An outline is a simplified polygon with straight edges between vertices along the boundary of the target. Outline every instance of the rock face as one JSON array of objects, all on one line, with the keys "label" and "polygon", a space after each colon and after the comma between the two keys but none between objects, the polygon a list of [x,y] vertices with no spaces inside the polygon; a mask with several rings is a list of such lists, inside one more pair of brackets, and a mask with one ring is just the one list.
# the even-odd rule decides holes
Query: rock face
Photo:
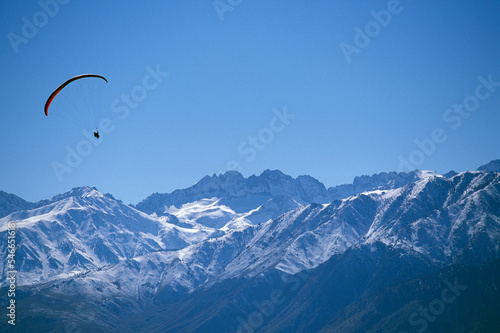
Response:
[{"label": "rock face", "polygon": [[[353,184],[327,189],[311,176],[301,176],[295,179],[278,171],[266,171],[260,175],[247,178],[236,172],[204,178],[190,188],[166,194],[154,194],[133,208],[91,187],[82,187],[11,213],[0,220],[0,235],[6,239],[7,222],[16,221],[17,239],[16,263],[18,272],[19,306],[23,308],[18,319],[26,330],[65,330],[69,324],[84,331],[117,332],[244,332],[337,331],[341,332],[498,331],[500,267],[500,173],[481,171],[464,172],[444,177],[432,172],[389,173],[357,177]],[[0,247],[4,254],[7,250],[5,241]],[[0,294],[0,301],[5,301],[7,292]]]},{"label": "rock face", "polygon": [[402,172],[398,173],[394,172],[384,172],[370,176],[359,176],[354,178],[353,184],[346,184],[328,188],[329,199],[332,201],[338,199],[343,199],[355,194],[367,191],[380,190],[387,190],[401,187],[411,182],[414,182],[432,176],[437,176],[438,174],[434,172],[417,170],[410,172]]},{"label": "rock face", "polygon": [[496,172],[500,172],[500,158],[499,160],[495,160],[491,161],[488,163],[479,167],[477,170],[482,171]]},{"label": "rock face", "polygon": [[155,193],[136,205],[137,209],[150,213],[164,214],[166,207],[174,206],[179,208],[184,204],[202,199],[215,197],[221,199],[221,204],[225,204],[236,212],[247,212],[258,207],[268,200],[278,195],[286,195],[301,204],[316,202],[328,202],[327,191],[323,184],[309,176],[300,176],[295,179],[277,170],[273,171],[266,170],[259,176],[252,176],[245,179],[239,172],[230,171],[220,175],[206,176],[194,185],[184,190],[177,190],[168,194]]},{"label": "rock face", "polygon": [[0,190],[0,218],[8,215],[13,212],[30,209],[35,206],[34,204],[24,200],[16,195],[7,193]]},{"label": "rock face", "polygon": [[[310,176],[300,176],[295,179],[277,170],[266,170],[259,176],[252,176],[245,179],[239,172],[230,171],[220,175],[207,176],[191,187],[164,194],[157,193],[153,194],[135,206],[138,210],[159,215],[165,214],[171,207],[180,208],[186,204],[208,198],[219,198],[219,204],[227,206],[238,214],[249,213],[245,216],[252,222],[259,223],[270,218],[276,217],[287,210],[314,203],[326,203],[345,198],[358,193],[375,190],[386,190],[398,188],[408,183],[438,175],[436,173],[427,171],[415,171],[407,173],[399,173],[393,172],[376,174],[372,176],[355,177],[353,184],[341,185],[327,189],[322,183]],[[271,206],[280,201],[284,206],[271,211]],[[257,209],[261,212],[251,212]]]}]

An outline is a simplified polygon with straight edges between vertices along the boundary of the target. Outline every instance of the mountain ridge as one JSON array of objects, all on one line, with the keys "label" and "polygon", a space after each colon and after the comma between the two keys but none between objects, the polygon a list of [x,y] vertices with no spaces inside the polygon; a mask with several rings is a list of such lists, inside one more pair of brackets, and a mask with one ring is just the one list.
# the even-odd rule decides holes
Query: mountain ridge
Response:
[{"label": "mountain ridge", "polygon": [[2,191],[0,191],[0,218],[8,215],[13,212],[20,210],[24,210],[33,208],[34,204],[25,200],[21,198],[16,195]]},{"label": "mountain ridge", "polygon": [[[315,203],[325,203],[345,198],[356,193],[379,189],[390,189],[400,187],[409,182],[425,178],[437,174],[429,171],[395,172],[384,172],[370,176],[362,176],[354,178],[353,184],[346,184],[328,188],[312,176],[302,175],[295,178],[288,176],[277,170],[266,170],[259,176],[253,175],[247,178],[237,171],[229,171],[223,174],[206,176],[192,186],[185,189],[176,190],[170,193],[154,193],[134,206],[138,209],[150,213],[163,214],[167,207],[174,206],[178,208],[183,204],[193,200],[214,197],[220,198],[222,203],[232,208],[237,212],[246,211],[257,208],[265,202],[276,196],[287,196],[289,201],[295,201],[297,205]],[[237,199],[244,199],[253,203],[242,208]]]},{"label": "mountain ridge", "polygon": [[[407,318],[421,299],[433,300],[433,292],[439,294],[439,281],[454,281],[457,275],[467,280],[470,288],[482,294],[500,295],[494,282],[500,271],[494,264],[500,257],[500,173],[485,171],[467,171],[448,177],[424,170],[405,174],[385,173],[359,178],[343,194],[356,188],[358,192],[347,197],[317,203],[329,189],[310,176],[290,177],[279,171],[267,170],[260,176],[245,177],[235,172],[205,177],[193,187],[179,191],[168,201],[153,202],[161,212],[143,212],[89,186],[78,187],[47,200],[38,202],[39,206],[14,212],[0,219],[0,237],[5,236],[7,222],[16,221],[17,244],[16,257],[23,313],[19,314],[22,321],[34,316],[46,324],[60,318],[70,318],[79,328],[100,331],[135,331],[141,318],[149,318],[140,330],[148,332],[164,331],[225,332],[238,330],[280,332],[294,328],[309,331],[342,329],[348,332],[365,332],[368,326],[349,324],[359,319],[375,321],[373,326],[382,331],[414,329]],[[398,295],[398,306],[390,306],[380,301],[397,289],[408,291],[408,296]],[[475,278],[459,267],[488,272],[492,277]],[[370,312],[363,304],[381,307],[381,315]],[[427,281],[418,290],[412,281]],[[466,318],[466,308],[459,307],[460,317]],[[257,323],[253,320],[255,311],[263,318]],[[191,201],[182,203],[189,195],[193,195]],[[61,303],[69,305],[63,309],[56,306]],[[0,248],[6,252],[6,242]],[[76,306],[78,313],[71,312]]]}]

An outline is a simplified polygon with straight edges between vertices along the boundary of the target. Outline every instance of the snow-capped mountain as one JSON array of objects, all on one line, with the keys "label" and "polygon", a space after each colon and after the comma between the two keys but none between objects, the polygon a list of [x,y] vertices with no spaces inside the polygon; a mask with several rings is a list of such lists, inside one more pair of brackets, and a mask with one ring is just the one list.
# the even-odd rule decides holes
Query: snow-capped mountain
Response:
[{"label": "snow-capped mountain", "polygon": [[[160,215],[166,212],[171,206],[179,208],[184,204],[208,198],[218,198],[220,204],[228,207],[237,213],[248,213],[277,196],[287,197],[289,202],[293,202],[293,207],[314,202],[324,203],[329,201],[325,186],[315,179],[309,176],[300,176],[295,179],[277,170],[266,170],[259,176],[243,177],[238,171],[229,171],[220,175],[206,176],[194,185],[184,190],[179,190],[166,194],[155,193],[138,204],[136,208],[142,211]],[[267,210],[269,214],[269,204]]]},{"label": "snow-capped mountain", "polygon": [[188,226],[191,228],[206,227],[220,229],[230,222],[238,219],[244,216],[246,214],[238,214],[229,207],[220,203],[221,199],[213,197],[215,198],[207,198],[184,204],[179,209],[174,206],[166,208],[162,215],[162,216],[166,213],[170,214],[176,217],[181,225]]},{"label": "snow-capped mountain", "polygon": [[[328,189],[312,177],[302,176],[295,179],[278,171],[266,171],[260,175],[247,178],[236,172],[204,178],[190,188],[166,194],[154,194],[134,207],[125,205],[112,197],[89,187],[78,188],[0,219],[0,235],[5,234],[7,221],[17,221],[17,263],[25,313],[21,319],[35,317],[46,324],[58,319],[56,328],[64,330],[65,323],[70,322],[85,330],[107,332],[140,330],[146,332],[212,332],[261,331],[265,332],[312,331],[372,332],[379,331],[417,331],[423,327],[408,320],[419,299],[429,303],[442,291],[439,281],[453,281],[458,277],[469,280],[467,287],[482,295],[500,295],[495,283],[500,274],[500,173],[481,171],[465,172],[445,177],[429,171],[417,171],[404,174],[384,173],[368,177],[357,177],[354,184]],[[490,318],[499,313],[457,308],[460,318],[471,312],[478,318]],[[381,301],[394,290],[405,290],[393,301]],[[440,317],[447,321],[453,315],[446,312]],[[476,309],[482,309],[478,301],[470,300]],[[379,309],[375,314],[367,310],[371,307]],[[490,306],[500,305],[496,300]]]},{"label": "snow-capped mountain", "polygon": [[355,177],[352,184],[345,184],[328,188],[328,194],[330,201],[347,198],[352,195],[368,191],[379,190],[386,190],[399,188],[411,182],[413,182],[433,176],[438,176],[437,172],[416,170],[409,172],[384,172],[370,176],[364,175]]},{"label": "snow-capped mountain", "polygon": [[166,264],[170,269],[162,275],[168,283],[158,280],[157,290],[176,284],[191,291],[201,285],[240,276],[254,276],[271,269],[276,269],[292,275],[316,267],[336,254],[344,253],[347,249],[357,246],[381,243],[398,250],[401,254],[414,256],[435,265],[451,264],[456,261],[477,260],[476,253],[481,255],[481,260],[486,261],[494,259],[485,255],[488,249],[496,249],[500,236],[500,175],[495,173],[465,172],[451,179],[435,176],[412,183],[396,190],[366,192],[329,204],[315,204],[299,207],[263,224],[229,232],[222,236],[162,254],[146,254],[113,268],[120,272],[132,268],[140,276],[142,271],[129,263],[134,262],[141,267],[141,263]]},{"label": "snow-capped mountain", "polygon": [[[0,220],[0,234],[3,238],[7,231],[7,221],[16,221],[18,244],[16,252],[17,270],[21,272],[18,284],[31,284],[116,264],[122,260],[161,250],[172,250],[182,248],[207,237],[214,231],[207,228],[194,230],[180,227],[168,222],[176,217],[165,216],[161,219],[155,218],[115,200],[112,196],[102,194],[94,188],[82,187],[37,204],[40,207],[12,213]],[[6,253],[7,241],[0,244],[0,250]],[[4,270],[6,266],[2,266],[0,270]]]},{"label": "snow-capped mountain", "polygon": [[[180,209],[184,204],[192,205],[193,201],[211,199],[215,200],[221,208],[221,214],[229,208],[233,213],[240,214],[253,223],[260,223],[276,217],[285,212],[303,205],[315,203],[328,203],[338,199],[344,199],[354,194],[372,190],[386,190],[400,187],[410,182],[437,175],[435,172],[423,171],[381,173],[370,176],[355,177],[353,184],[341,185],[327,189],[322,183],[310,176],[300,176],[293,178],[284,174],[278,170],[266,170],[259,176],[253,176],[246,178],[237,171],[229,171],[223,174],[205,177],[189,188],[164,194],[156,193],[137,204],[136,208],[145,212],[160,215]],[[215,225],[220,224],[220,214],[215,217],[215,221],[206,223]],[[205,205],[200,201],[198,205]]]}]

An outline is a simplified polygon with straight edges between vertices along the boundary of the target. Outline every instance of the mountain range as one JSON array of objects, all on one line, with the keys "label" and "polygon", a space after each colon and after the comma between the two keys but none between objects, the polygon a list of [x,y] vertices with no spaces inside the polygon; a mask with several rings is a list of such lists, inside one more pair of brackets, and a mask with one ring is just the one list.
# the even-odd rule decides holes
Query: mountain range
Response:
[{"label": "mountain range", "polygon": [[[236,171],[205,177],[191,187],[164,194],[156,192],[136,205],[128,205],[92,187],[84,186],[46,200],[31,203],[11,194],[0,192],[0,229],[2,253],[7,253],[7,224],[16,223],[17,315],[18,330],[44,332],[76,331],[89,332],[480,332],[500,332],[500,172],[500,159],[472,171],[441,175],[431,171],[392,172],[356,177],[352,183],[329,188],[310,176],[291,177],[277,170],[246,178]],[[7,305],[7,281],[2,280],[1,303]],[[7,265],[2,265],[2,276],[7,276]]]}]

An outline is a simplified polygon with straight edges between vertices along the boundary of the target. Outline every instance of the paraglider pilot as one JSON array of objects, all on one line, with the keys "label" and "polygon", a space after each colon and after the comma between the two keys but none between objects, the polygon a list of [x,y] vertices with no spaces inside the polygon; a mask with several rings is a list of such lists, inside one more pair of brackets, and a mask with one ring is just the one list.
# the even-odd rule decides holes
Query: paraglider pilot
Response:
[{"label": "paraglider pilot", "polygon": [[[78,75],[69,79],[58,87],[55,91],[52,92],[52,93],[47,100],[45,104],[44,111],[46,116],[48,116],[48,111],[49,107],[53,100],[59,92],[69,84],[74,81],[85,78],[93,77],[95,78],[99,78],[105,81],[106,82],[108,82],[107,79],[102,76],[95,74],[81,74],[83,75]],[[97,128],[96,127],[96,131],[93,133],[95,138],[99,139],[99,132]]]}]

